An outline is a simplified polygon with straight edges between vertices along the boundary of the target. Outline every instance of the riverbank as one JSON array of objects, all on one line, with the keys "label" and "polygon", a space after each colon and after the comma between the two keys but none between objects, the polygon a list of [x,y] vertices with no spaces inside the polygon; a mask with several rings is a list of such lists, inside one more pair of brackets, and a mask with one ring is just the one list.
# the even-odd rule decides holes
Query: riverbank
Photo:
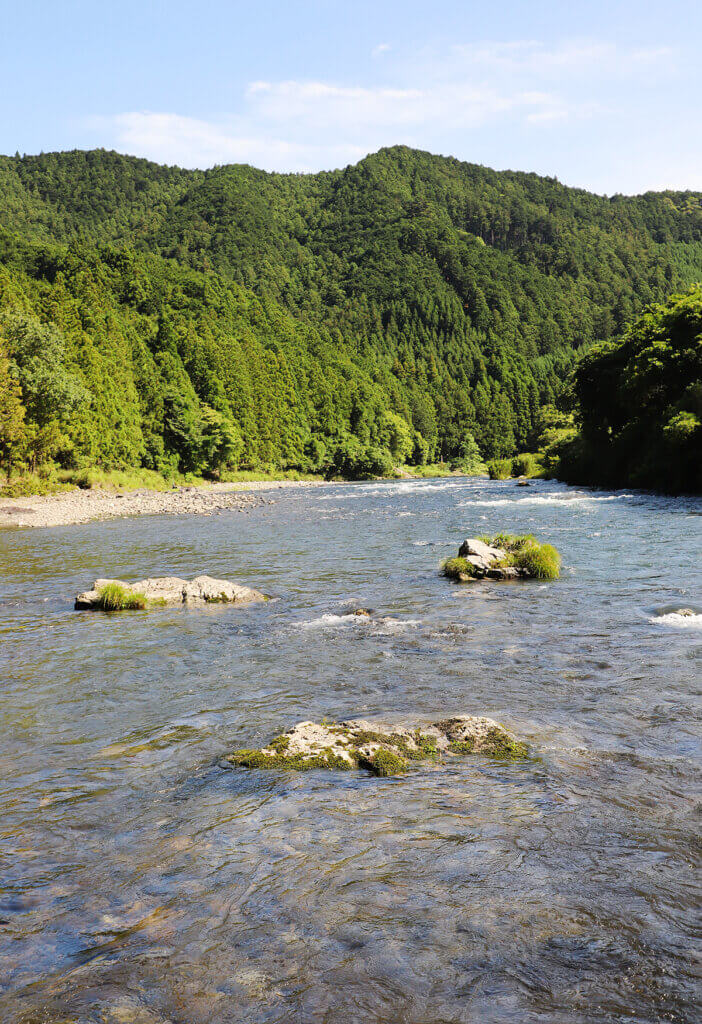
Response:
[{"label": "riverbank", "polygon": [[266,493],[283,488],[319,486],[320,481],[267,480],[236,483],[216,483],[199,486],[184,486],[165,491],[144,489],[119,492],[97,489],[73,490],[56,494],[17,498],[0,498],[0,527],[48,527],[70,525],[122,517],[148,515],[213,515],[232,510],[247,512],[273,500]]}]

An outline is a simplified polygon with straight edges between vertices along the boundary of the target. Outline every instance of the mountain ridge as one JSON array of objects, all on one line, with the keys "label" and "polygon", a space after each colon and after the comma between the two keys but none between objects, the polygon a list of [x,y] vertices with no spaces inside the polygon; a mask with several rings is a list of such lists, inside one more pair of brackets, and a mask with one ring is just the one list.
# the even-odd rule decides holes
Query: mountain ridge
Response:
[{"label": "mountain ridge", "polygon": [[[149,444],[135,443],[132,458],[154,467],[194,464],[195,436],[214,407],[240,437],[240,461],[321,469],[351,460],[352,449],[365,465],[400,455],[387,416],[400,416],[412,441],[402,442],[403,458],[458,459],[469,435],[474,435],[485,457],[504,456],[530,445],[542,405],[556,401],[573,362],[594,343],[612,339],[644,307],[702,278],[702,193],[666,192],[604,198],[529,172],[500,171],[400,146],[385,148],[340,171],[283,175],[237,164],[193,172],[101,150],[0,158],[0,226],[3,230],[0,311],[14,309],[63,326],[68,362],[92,393],[92,409],[100,408],[102,384],[85,361],[84,344],[65,304],[90,324],[104,308],[133,340],[121,342],[131,406],[140,422],[147,413],[131,358],[147,349],[155,359],[170,328],[171,384],[156,367],[161,397],[180,380],[192,422],[191,455],[175,452],[167,412],[148,430]],[[242,421],[236,394],[245,384],[222,369],[222,355],[234,341],[226,332],[253,328],[208,306],[207,294],[226,294],[254,295],[270,324],[256,342],[263,347],[245,372],[250,376],[267,347],[285,362],[302,359],[305,382],[295,400],[271,416],[284,443],[269,443],[264,414],[255,429]],[[322,423],[308,413],[317,403],[315,370],[340,390],[335,414]],[[276,408],[282,386],[276,372],[256,390],[256,402]],[[195,367],[192,338],[207,349],[221,379],[212,379]],[[88,448],[74,432],[70,458],[88,459]],[[103,459],[129,462],[129,446],[119,445]],[[293,344],[285,356],[292,335],[312,339],[305,355]],[[89,295],[80,282],[87,273],[95,278]],[[354,398],[348,374],[364,384]],[[340,377],[332,368],[339,359],[346,368]],[[114,272],[119,259],[130,271]]]}]

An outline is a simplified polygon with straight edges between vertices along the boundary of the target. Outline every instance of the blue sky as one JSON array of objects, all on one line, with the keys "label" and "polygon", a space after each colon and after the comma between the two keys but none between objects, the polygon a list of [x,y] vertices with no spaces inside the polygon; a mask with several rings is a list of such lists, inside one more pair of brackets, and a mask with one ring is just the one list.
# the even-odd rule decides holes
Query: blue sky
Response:
[{"label": "blue sky", "polygon": [[503,2],[322,0],[203,0],[187,3],[177,0],[59,0],[1,0],[0,153],[22,153],[101,146],[191,168],[242,161],[272,170],[303,171],[343,166],[384,145],[402,143],[495,167],[537,171],[603,193],[702,187],[702,4],[688,0],[621,2],[616,0]]}]

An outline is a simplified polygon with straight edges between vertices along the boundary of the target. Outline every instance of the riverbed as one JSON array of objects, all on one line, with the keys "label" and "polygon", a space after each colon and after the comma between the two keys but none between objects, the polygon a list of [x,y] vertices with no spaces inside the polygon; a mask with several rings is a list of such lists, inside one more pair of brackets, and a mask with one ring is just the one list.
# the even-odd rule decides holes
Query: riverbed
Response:
[{"label": "riverbed", "polygon": [[[689,1022],[700,1020],[699,959],[702,624],[702,499],[580,490],[541,480],[521,489],[511,481],[454,478],[288,489],[248,515],[235,509],[213,516],[153,516],[0,534],[0,1020],[25,1024],[210,1024],[215,1022],[361,1024]],[[359,772],[269,773],[226,768],[221,757],[236,747],[257,746],[303,718],[379,717],[399,722],[429,721],[455,714],[489,714],[531,745],[532,760],[505,764],[470,756],[384,780]],[[74,612],[73,597],[98,577],[191,576],[203,572],[261,588],[276,600],[247,608],[161,609],[115,615]],[[436,571],[464,537],[501,531],[532,532],[560,548],[565,566],[558,582],[451,584]]]}]

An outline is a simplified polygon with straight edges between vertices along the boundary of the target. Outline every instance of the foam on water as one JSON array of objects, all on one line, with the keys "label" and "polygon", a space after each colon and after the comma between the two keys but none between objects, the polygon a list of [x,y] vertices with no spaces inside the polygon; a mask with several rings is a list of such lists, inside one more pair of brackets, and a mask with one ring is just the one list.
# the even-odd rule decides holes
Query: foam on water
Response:
[{"label": "foam on water", "polygon": [[550,505],[563,507],[593,502],[608,502],[634,498],[633,494],[624,493],[613,495],[563,494],[538,495],[516,498],[470,499],[459,503],[459,507],[470,506],[491,507],[521,505]]},{"label": "foam on water", "polygon": [[476,478],[455,478],[426,481],[422,480],[406,480],[386,483],[350,485],[345,487],[342,493],[338,493],[329,496],[319,495],[319,500],[337,500],[361,497],[377,496],[412,495],[423,492],[432,491],[439,491],[464,486]]},{"label": "foam on water", "polygon": [[702,629],[702,614],[698,613],[691,615],[683,615],[679,612],[671,612],[651,617],[649,621],[652,623],[679,629]]},{"label": "foam on water", "polygon": [[372,616],[360,615],[354,613],[338,614],[328,613],[314,619],[300,622],[296,624],[296,628],[304,630],[313,630],[343,628],[355,625],[361,627],[370,627],[389,633],[401,632],[421,624],[421,620],[409,619],[405,620],[388,617],[373,618]]}]

